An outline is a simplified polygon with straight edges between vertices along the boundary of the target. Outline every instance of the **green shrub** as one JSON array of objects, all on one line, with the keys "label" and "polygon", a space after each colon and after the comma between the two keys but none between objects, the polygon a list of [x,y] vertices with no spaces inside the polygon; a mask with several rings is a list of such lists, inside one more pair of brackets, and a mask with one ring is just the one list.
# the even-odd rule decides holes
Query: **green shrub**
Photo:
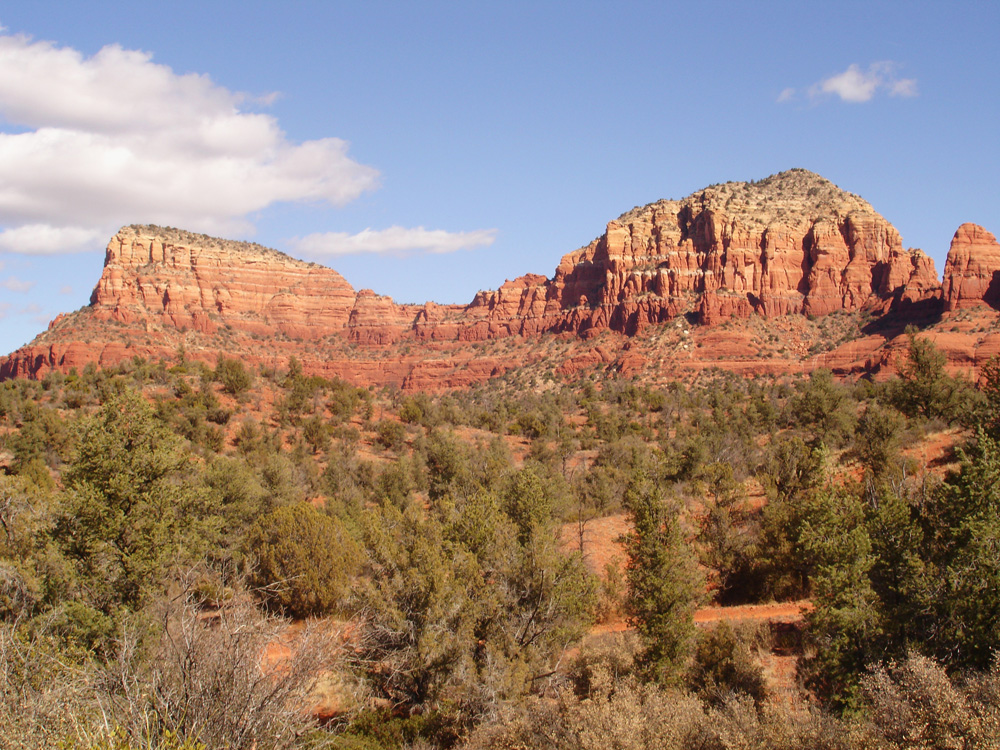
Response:
[{"label": "green shrub", "polygon": [[383,419],[378,422],[375,427],[378,441],[384,448],[398,451],[405,446],[406,436],[406,429],[402,423],[389,419]]},{"label": "green shrub", "polygon": [[222,384],[224,390],[231,395],[238,396],[246,392],[253,384],[253,376],[238,359],[220,357],[213,376]]},{"label": "green shrub", "polygon": [[762,668],[755,659],[755,652],[763,646],[766,639],[764,629],[754,625],[735,628],[725,621],[721,621],[712,628],[700,632],[695,655],[695,664],[691,678],[691,686],[702,699],[713,705],[720,706],[734,693],[750,697],[757,706],[761,706],[766,698],[767,691]]},{"label": "green shrub", "polygon": [[318,416],[312,416],[304,421],[302,427],[303,438],[315,453],[325,452],[328,450],[330,442],[330,430],[327,424]]},{"label": "green shrub", "polygon": [[360,564],[359,548],[340,521],[321,512],[309,504],[300,502],[279,508],[264,516],[249,532],[247,543],[248,552],[256,558],[256,567],[251,580],[266,603],[298,618],[328,614],[347,597],[349,581]]}]

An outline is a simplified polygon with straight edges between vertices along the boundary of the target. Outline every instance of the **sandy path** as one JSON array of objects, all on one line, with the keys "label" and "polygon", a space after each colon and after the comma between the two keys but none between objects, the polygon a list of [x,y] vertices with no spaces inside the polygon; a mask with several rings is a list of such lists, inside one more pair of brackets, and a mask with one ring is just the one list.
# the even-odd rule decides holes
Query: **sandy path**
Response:
[{"label": "sandy path", "polygon": [[[765,620],[771,622],[795,623],[801,621],[803,614],[812,607],[807,599],[795,602],[782,602],[754,605],[746,605],[727,607],[708,607],[695,610],[694,621],[698,624],[704,624],[725,621]],[[591,634],[621,632],[630,629],[623,618],[617,618],[611,621],[595,625],[591,630]]]},{"label": "sandy path", "polygon": [[696,623],[716,622],[722,620],[758,620],[762,619],[787,622],[795,622],[801,620],[803,614],[812,607],[807,600],[793,602],[783,602],[753,605],[746,605],[726,607],[710,607],[697,610],[694,619]]}]

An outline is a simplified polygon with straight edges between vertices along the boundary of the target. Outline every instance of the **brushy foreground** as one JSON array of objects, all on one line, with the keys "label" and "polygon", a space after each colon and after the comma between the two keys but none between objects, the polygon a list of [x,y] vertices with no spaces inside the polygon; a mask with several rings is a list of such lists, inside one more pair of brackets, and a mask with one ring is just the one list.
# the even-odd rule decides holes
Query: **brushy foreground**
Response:
[{"label": "brushy foreground", "polygon": [[[235,359],[204,365],[133,362],[118,368],[0,385],[0,748],[87,750],[401,750],[405,748],[996,748],[998,739],[1000,599],[1000,364],[989,364],[978,387],[944,373],[942,356],[913,332],[908,357],[892,381],[845,384],[823,370],[801,378],[753,381],[715,372],[689,387],[647,388],[629,381],[508,378],[471,391],[436,396],[368,391],[290,371],[250,373]],[[811,600],[804,619],[791,634],[750,626],[695,628],[692,612],[709,599],[718,604]],[[617,559],[599,571],[584,555],[591,522],[614,515],[624,524]],[[778,689],[761,666],[777,648],[797,659],[796,685]],[[952,448],[921,464],[912,451],[929,434],[948,435]],[[625,622],[630,632],[596,642],[588,633],[596,621]]]}]

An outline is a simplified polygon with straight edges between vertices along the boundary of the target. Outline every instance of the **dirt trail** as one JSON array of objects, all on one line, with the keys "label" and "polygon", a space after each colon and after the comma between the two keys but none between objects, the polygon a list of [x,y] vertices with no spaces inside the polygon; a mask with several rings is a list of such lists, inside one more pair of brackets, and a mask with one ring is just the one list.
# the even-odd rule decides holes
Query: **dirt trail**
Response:
[{"label": "dirt trail", "polygon": [[753,605],[746,605],[726,607],[710,607],[697,610],[694,619],[696,623],[716,622],[722,620],[758,620],[762,619],[785,622],[796,622],[801,620],[803,614],[811,609],[811,603],[807,600],[792,602],[783,602]]},{"label": "dirt trail", "polygon": [[[807,600],[792,602],[783,602],[753,605],[745,605],[726,607],[707,607],[696,610],[693,621],[697,624],[705,624],[726,621],[764,620],[779,623],[796,623],[801,621],[804,613],[811,609],[811,603]],[[622,632],[630,628],[623,618],[617,618],[608,622],[595,625],[591,630],[591,634]]]}]

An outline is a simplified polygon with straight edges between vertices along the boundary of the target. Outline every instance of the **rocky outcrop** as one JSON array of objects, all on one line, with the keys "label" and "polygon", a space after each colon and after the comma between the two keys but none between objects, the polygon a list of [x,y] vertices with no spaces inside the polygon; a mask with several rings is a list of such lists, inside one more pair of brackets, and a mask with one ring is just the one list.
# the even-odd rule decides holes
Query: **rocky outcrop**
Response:
[{"label": "rocky outcrop", "polygon": [[334,270],[298,260],[256,244],[227,241],[176,230],[134,225],[120,230],[107,246],[104,271],[90,299],[95,317],[128,324],[153,323],[214,334],[221,326],[252,334],[269,335],[280,333],[293,338],[315,338],[346,327],[357,297],[352,287]]},{"label": "rocky outcrop", "polygon": [[[636,208],[608,223],[604,235],[562,258],[551,278],[529,274],[477,295],[468,305],[403,305],[369,290],[357,291],[336,271],[257,245],[149,226],[124,227],[108,244],[104,270],[87,309],[61,317],[29,345],[0,361],[0,377],[36,376],[54,368],[65,371],[92,361],[106,365],[136,356],[168,356],[183,344],[188,356],[210,362],[222,351],[265,366],[281,364],[294,354],[308,370],[360,382],[423,388],[476,382],[542,356],[528,344],[503,357],[482,343],[503,338],[527,341],[546,333],[581,342],[608,335],[653,336],[667,323],[684,331],[672,360],[696,368],[699,361],[749,372],[781,372],[782,362],[762,363],[763,350],[749,339],[704,334],[723,321],[753,318],[773,321],[858,311],[899,320],[919,313],[924,324],[942,312],[984,304],[1000,308],[1000,247],[992,235],[976,225],[963,225],[953,239],[942,290],[932,260],[919,250],[904,249],[898,231],[865,201],[804,170],[790,170],[757,182],[716,184],[680,200],[664,200]],[[666,360],[657,351],[628,350],[624,341],[611,345],[588,344],[553,368],[565,374],[594,366],[631,374]],[[881,366],[880,336],[870,334],[818,363],[843,371]],[[728,346],[728,360],[694,351],[703,346]],[[687,338],[692,323],[702,332]]]},{"label": "rocky outcrop", "polygon": [[[161,326],[210,334],[223,330],[261,337],[283,336],[308,342],[344,334],[353,343],[378,347],[394,343],[410,333],[420,338],[441,338],[438,327],[463,311],[463,305],[401,305],[368,289],[357,292],[338,272],[314,263],[308,263],[257,244],[224,240],[177,230],[148,226],[128,226],[118,232],[107,247],[104,271],[90,299],[94,318],[150,328]],[[458,338],[457,327],[449,327],[445,337]]]},{"label": "rocky outcrop", "polygon": [[726,319],[759,315],[770,317],[796,313],[822,315],[838,310],[885,309],[900,299],[914,301],[934,297],[940,287],[932,260],[918,250],[904,250],[898,232],[864,200],[840,190],[827,180],[804,170],[792,170],[756,183],[729,183],[713,186],[680,201],[661,201],[630,211],[607,225],[606,233],[585,248],[564,257],[551,281],[527,278],[476,297],[470,311],[485,310],[485,332],[572,331],[581,335],[606,328],[631,336],[644,327],[686,315],[708,326]]},{"label": "rocky outcrop", "polygon": [[626,334],[685,315],[707,326],[730,318],[769,317],[799,313],[822,315],[838,310],[887,309],[894,303],[934,298],[940,287],[932,261],[919,250],[904,250],[898,232],[865,201],[804,170],[792,170],[756,183],[728,183],[708,188],[681,201],[660,201],[631,211],[608,224],[604,235],[562,259],[551,279],[530,274],[478,295],[468,306],[400,305],[367,289],[357,293],[337,272],[262,247],[151,227],[126,227],[109,243],[104,272],[91,300],[98,316],[130,324],[148,321],[210,333],[220,329],[314,340],[344,333],[352,343],[382,347],[404,339],[478,341],[505,337],[567,332],[588,337],[607,329]]},{"label": "rocky outcrop", "polygon": [[996,309],[1000,309],[1000,247],[994,235],[976,224],[966,223],[957,230],[952,240],[944,272],[943,294],[945,310],[951,311],[985,304]]},{"label": "rocky outcrop", "polygon": [[886,311],[898,305],[908,305],[939,300],[941,296],[941,285],[932,259],[918,249],[904,250],[894,249],[890,252],[887,266],[882,275],[878,290],[879,297],[889,303],[882,308]]},{"label": "rocky outcrop", "polygon": [[169,325],[211,333],[221,326],[260,335],[278,333],[311,341],[346,331],[351,342],[381,347],[410,336],[420,340],[479,340],[562,331],[587,336],[608,328],[631,336],[643,327],[688,314],[704,324],[758,314],[767,317],[797,313],[821,315],[837,310],[884,307],[900,300],[918,301],[935,295],[939,286],[932,261],[919,251],[904,251],[898,232],[865,202],[805,170],[793,170],[756,183],[729,183],[711,187],[680,201],[661,201],[629,212],[608,224],[605,234],[586,247],[564,257],[552,279],[530,274],[478,295],[467,307],[399,305],[366,289],[357,294],[337,272],[259,246],[150,227],[125,227],[108,246],[105,270],[92,298],[97,315],[130,324],[152,318]]}]

